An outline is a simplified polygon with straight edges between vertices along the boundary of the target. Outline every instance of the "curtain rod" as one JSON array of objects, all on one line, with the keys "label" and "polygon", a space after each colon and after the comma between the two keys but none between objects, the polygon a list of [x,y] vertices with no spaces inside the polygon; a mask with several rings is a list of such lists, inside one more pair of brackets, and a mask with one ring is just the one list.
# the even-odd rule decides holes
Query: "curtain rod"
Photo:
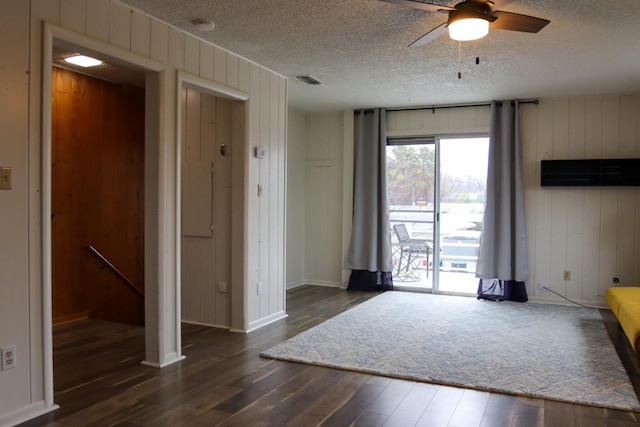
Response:
[{"label": "curtain rod", "polygon": [[[490,106],[492,103],[482,103],[478,104],[472,104],[454,105],[442,106],[422,107],[400,108],[387,108],[387,111],[403,111],[426,110],[431,110],[435,113],[436,109],[464,108],[469,107],[477,107]],[[538,105],[540,100],[534,99],[532,100],[520,101],[519,104],[531,104]]]}]

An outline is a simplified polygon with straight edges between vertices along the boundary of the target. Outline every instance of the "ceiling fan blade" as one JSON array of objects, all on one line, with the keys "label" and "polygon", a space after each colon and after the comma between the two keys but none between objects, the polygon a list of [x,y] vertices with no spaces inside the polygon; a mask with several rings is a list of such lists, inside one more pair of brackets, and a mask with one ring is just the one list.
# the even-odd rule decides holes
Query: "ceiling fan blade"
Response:
[{"label": "ceiling fan blade", "polygon": [[447,23],[445,22],[436,27],[416,40],[409,45],[409,47],[416,47],[424,45],[438,38],[446,33],[447,29]]},{"label": "ceiling fan blade", "polygon": [[400,5],[405,7],[433,12],[455,10],[455,8],[434,4],[428,3],[424,3],[419,1],[407,0],[379,0],[381,1],[394,4]]},{"label": "ceiling fan blade", "polygon": [[490,14],[497,19],[489,24],[491,28],[492,28],[523,32],[536,33],[546,26],[550,21],[548,20],[531,16],[501,11],[495,11]]}]

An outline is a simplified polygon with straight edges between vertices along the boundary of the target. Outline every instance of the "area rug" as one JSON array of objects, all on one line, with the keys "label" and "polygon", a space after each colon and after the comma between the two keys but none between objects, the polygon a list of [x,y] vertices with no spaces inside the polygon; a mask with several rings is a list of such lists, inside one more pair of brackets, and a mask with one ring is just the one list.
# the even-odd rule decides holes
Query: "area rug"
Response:
[{"label": "area rug", "polygon": [[598,309],[546,304],[481,301],[471,298],[392,291],[375,297],[262,353],[264,357],[317,365],[410,380],[626,410],[640,411],[640,404],[625,370],[607,333]]}]

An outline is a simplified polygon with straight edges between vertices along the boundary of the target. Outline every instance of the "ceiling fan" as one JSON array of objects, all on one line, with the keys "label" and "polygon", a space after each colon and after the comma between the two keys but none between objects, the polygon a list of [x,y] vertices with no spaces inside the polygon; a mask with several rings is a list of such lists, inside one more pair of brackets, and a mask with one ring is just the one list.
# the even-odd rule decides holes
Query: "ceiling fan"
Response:
[{"label": "ceiling fan", "polygon": [[428,32],[413,42],[408,46],[420,46],[430,42],[441,36],[448,30],[451,38],[460,41],[465,41],[478,39],[488,34],[489,27],[499,29],[523,32],[537,33],[551,21],[541,18],[498,10],[515,0],[465,0],[452,7],[412,0],[379,0],[390,3],[431,12],[448,12],[448,20]]}]

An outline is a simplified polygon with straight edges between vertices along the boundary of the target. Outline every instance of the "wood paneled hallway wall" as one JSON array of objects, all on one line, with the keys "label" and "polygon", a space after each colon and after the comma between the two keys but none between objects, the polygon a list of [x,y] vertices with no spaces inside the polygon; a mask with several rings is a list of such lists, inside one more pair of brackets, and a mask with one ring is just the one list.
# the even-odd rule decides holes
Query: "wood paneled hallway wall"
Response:
[{"label": "wood paneled hallway wall", "polygon": [[144,302],[142,297],[132,289],[87,248],[91,245],[98,251],[138,289],[144,292],[144,148],[145,96],[144,89],[109,82],[55,67],[52,72],[52,204],[53,314],[54,323],[89,317],[142,325],[144,321]]}]

